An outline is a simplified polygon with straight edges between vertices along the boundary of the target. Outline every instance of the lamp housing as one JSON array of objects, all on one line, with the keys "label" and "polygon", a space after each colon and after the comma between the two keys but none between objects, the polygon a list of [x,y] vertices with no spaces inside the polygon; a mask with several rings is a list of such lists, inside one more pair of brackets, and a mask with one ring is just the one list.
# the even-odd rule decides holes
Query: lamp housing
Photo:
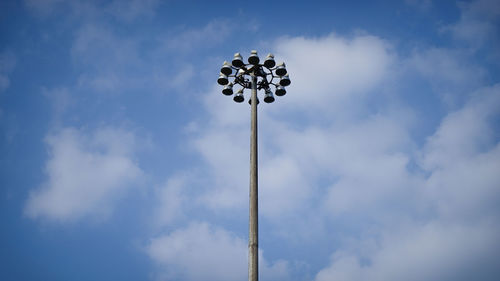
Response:
[{"label": "lamp housing", "polygon": [[276,75],[280,76],[284,76],[287,72],[286,67],[284,62],[283,62],[279,64],[278,65],[275,71]]},{"label": "lamp housing", "polygon": [[264,66],[268,68],[273,68],[276,64],[274,59],[274,55],[270,53],[266,56],[266,58],[264,62]]},{"label": "lamp housing", "polygon": [[220,72],[228,76],[232,74],[232,69],[230,65],[227,61],[224,61],[223,66],[221,68]]},{"label": "lamp housing", "polygon": [[259,64],[260,59],[259,58],[256,50],[252,50],[250,55],[248,59],[248,62],[253,65],[255,65]]},{"label": "lamp housing", "polygon": [[229,85],[224,86],[223,90],[222,91],[223,94],[229,96],[233,94],[233,84],[231,83],[227,84]]},{"label": "lamp housing", "polygon": [[240,103],[244,101],[243,90],[243,88],[239,90],[238,91],[235,95],[233,99],[235,102]]},{"label": "lamp housing", "polygon": [[244,65],[243,59],[240,53],[235,53],[234,57],[232,61],[232,64],[233,66],[238,68]]},{"label": "lamp housing", "polygon": [[291,84],[291,82],[289,78],[289,75],[287,74],[283,76],[282,75],[280,82],[278,83],[282,86],[287,86]]},{"label": "lamp housing", "polygon": [[271,103],[275,101],[275,99],[272,92],[268,87],[267,89],[266,87],[265,92],[264,102],[269,103]]},{"label": "lamp housing", "polygon": [[225,73],[220,73],[218,80],[217,79],[218,84],[223,85],[223,86],[228,84],[229,82],[227,75],[223,74]]},{"label": "lamp housing", "polygon": [[277,86],[275,92],[276,96],[284,96],[286,93],[286,91],[284,87],[282,86]]}]

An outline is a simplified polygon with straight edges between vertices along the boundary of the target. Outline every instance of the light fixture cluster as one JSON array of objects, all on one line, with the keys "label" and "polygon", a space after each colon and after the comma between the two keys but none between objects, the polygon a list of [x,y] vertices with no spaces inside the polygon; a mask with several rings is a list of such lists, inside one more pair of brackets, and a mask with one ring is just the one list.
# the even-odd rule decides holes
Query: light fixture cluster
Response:
[{"label": "light fixture cluster", "polygon": [[[285,87],[291,84],[284,62],[276,65],[273,54],[268,54],[261,65],[257,51],[253,50],[248,58],[248,64],[244,63],[243,58],[240,53],[236,53],[231,63],[225,61],[221,68],[219,77],[217,81],[220,85],[224,86],[222,93],[228,96],[233,95],[233,86],[238,85],[243,86],[234,94],[233,101],[240,103],[244,101],[244,97],[243,93],[245,88],[252,89],[252,78],[255,77],[256,84],[255,86],[257,90],[264,89],[265,93],[264,102],[271,103],[275,100],[271,86],[274,86],[276,96],[284,96],[286,93]],[[234,79],[231,83],[230,78]],[[257,98],[257,103],[260,101]]]}]

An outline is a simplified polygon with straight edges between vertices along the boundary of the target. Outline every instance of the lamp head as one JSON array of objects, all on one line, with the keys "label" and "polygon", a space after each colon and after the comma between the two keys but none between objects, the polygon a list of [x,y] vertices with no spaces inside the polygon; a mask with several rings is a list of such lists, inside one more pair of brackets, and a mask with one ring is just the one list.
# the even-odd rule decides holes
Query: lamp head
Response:
[{"label": "lamp head", "polygon": [[275,99],[272,92],[268,87],[267,89],[266,87],[265,92],[264,102],[269,103],[271,103],[275,101]]},{"label": "lamp head", "polygon": [[231,75],[232,71],[232,69],[230,65],[227,61],[224,61],[223,66],[221,68],[220,72],[228,76]]},{"label": "lamp head", "polygon": [[281,62],[283,63],[278,64],[277,69],[276,67],[276,71],[275,71],[278,76],[282,76],[286,74],[287,72],[286,68],[285,63]]},{"label": "lamp head", "polygon": [[282,75],[280,82],[279,82],[281,86],[286,86],[290,85],[291,81],[290,82],[289,75],[287,74],[283,76]]},{"label": "lamp head", "polygon": [[233,66],[238,68],[244,65],[243,60],[243,59],[240,53],[235,53],[234,57],[232,61],[232,64]]},{"label": "lamp head", "polygon": [[278,96],[284,96],[286,93],[286,91],[284,87],[282,86],[277,86],[276,89],[275,94]]},{"label": "lamp head", "polygon": [[235,95],[233,99],[235,102],[240,103],[244,101],[243,90],[244,90],[243,88],[239,90],[238,91]]},{"label": "lamp head", "polygon": [[275,64],[274,55],[270,53],[266,56],[266,58],[264,62],[264,66],[268,68],[270,68],[274,67],[276,63]]},{"label": "lamp head", "polygon": [[257,54],[257,51],[256,50],[252,50],[250,55],[248,59],[248,62],[253,65],[255,65],[259,64],[260,59],[259,58]]},{"label": "lamp head", "polygon": [[229,85],[224,86],[223,90],[222,91],[223,94],[229,96],[233,94],[233,84],[231,83],[227,84]]},{"label": "lamp head", "polygon": [[227,75],[223,74],[225,73],[220,73],[218,80],[217,79],[218,84],[223,85],[223,86],[228,84],[229,82]]}]

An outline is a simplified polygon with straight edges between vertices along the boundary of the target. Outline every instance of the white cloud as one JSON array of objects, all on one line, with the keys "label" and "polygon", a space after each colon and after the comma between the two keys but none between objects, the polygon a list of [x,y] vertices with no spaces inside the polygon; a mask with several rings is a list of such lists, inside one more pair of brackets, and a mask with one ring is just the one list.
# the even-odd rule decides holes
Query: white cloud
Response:
[{"label": "white cloud", "polygon": [[338,251],[332,257],[332,264],[318,273],[315,281],[340,280],[346,281],[363,280],[369,281],[424,280],[436,281],[441,280],[495,280],[498,275],[497,260],[497,253],[500,248],[497,240],[500,230],[494,223],[478,223],[470,225],[463,225],[445,224],[438,222],[432,222],[422,225],[416,224],[412,226],[384,230],[380,240],[375,243],[369,241],[357,242],[365,247],[356,250],[362,253],[357,255],[347,252]]},{"label": "white cloud", "polygon": [[263,164],[261,164],[259,173],[261,180],[259,193],[261,210],[266,216],[270,216],[278,220],[286,216],[287,214],[294,213],[301,209],[300,204],[304,201],[310,199],[311,187],[300,167],[300,163],[291,157],[284,155],[277,155],[274,157],[266,157]]},{"label": "white cloud", "polygon": [[112,210],[113,202],[136,182],[143,173],[132,158],[134,147],[135,137],[131,132],[109,128],[99,129],[88,135],[81,131],[71,128],[65,128],[55,134],[49,135],[46,139],[50,154],[45,168],[48,178],[39,188],[31,191],[25,206],[25,214],[32,218],[44,218],[60,222],[76,220],[88,216],[92,217],[107,216]]},{"label": "white cloud", "polygon": [[247,150],[248,136],[247,132],[240,131],[238,132],[233,131],[227,132],[222,131],[218,132],[213,131],[204,135],[199,139],[195,141],[195,147],[202,155],[209,166],[209,171],[213,173],[215,181],[212,186],[202,198],[211,208],[233,208],[239,206],[243,206],[247,200],[246,192],[248,191],[248,166],[246,165],[248,156]]},{"label": "white cloud", "polygon": [[277,41],[275,47],[277,60],[285,60],[292,83],[289,90],[292,94],[286,96],[287,103],[291,103],[295,106],[309,111],[320,109],[331,112],[337,110],[342,110],[346,100],[355,100],[374,91],[380,84],[389,72],[395,58],[390,44],[377,37],[368,35],[358,35],[348,39],[333,34],[320,38],[305,38],[301,37],[291,38],[284,38]]},{"label": "white cloud", "polygon": [[455,107],[458,105],[462,105],[465,99],[470,92],[483,84],[487,76],[487,70],[476,64],[470,53],[462,50],[443,48],[429,48],[425,49],[415,49],[412,54],[404,63],[406,70],[410,73],[409,75],[414,77],[423,76],[425,83],[429,83],[433,89],[443,100],[448,106]]},{"label": "white cloud", "polygon": [[186,178],[181,176],[177,176],[171,178],[161,187],[157,190],[158,206],[156,209],[155,224],[159,226],[164,226],[172,223],[184,217],[183,209],[185,209],[185,204],[189,204],[185,201],[187,196],[184,193],[186,182]]},{"label": "white cloud", "polygon": [[[498,206],[500,199],[500,159],[500,144],[497,137],[494,133],[495,123],[500,113],[500,87],[496,85],[479,90],[473,94],[471,99],[462,109],[449,113],[433,135],[429,137],[422,151],[421,167],[427,171],[429,176],[416,172],[405,176],[401,182],[397,177],[406,173],[399,171],[402,167],[397,168],[381,165],[382,169],[373,164],[370,172],[389,175],[390,183],[399,188],[404,188],[413,184],[404,181],[412,177],[419,178],[407,198],[394,192],[384,193],[384,189],[377,187],[373,193],[361,192],[351,194],[353,204],[346,207],[350,211],[358,204],[363,204],[364,195],[379,204],[377,208],[367,211],[379,215],[385,211],[399,211],[391,209],[396,203],[387,204],[387,198],[403,199],[409,208],[403,209],[397,218],[363,228],[361,238],[356,240],[359,247],[349,247],[347,242],[332,255],[332,264],[318,273],[316,280],[429,280],[493,280],[499,272],[494,260],[498,260],[497,254],[500,246],[496,241],[500,231],[496,223],[499,219]],[[359,178],[369,179],[368,182],[347,182],[345,190],[350,191],[362,185],[378,185],[385,183],[378,178],[371,179],[358,171]],[[337,195],[338,200],[337,204],[343,204],[346,200]]]},{"label": "white cloud", "polygon": [[[246,280],[248,271],[247,266],[247,243],[232,233],[218,227],[212,226],[207,223],[192,223],[185,228],[176,230],[168,234],[152,239],[146,250],[151,258],[164,270],[155,277],[160,280],[204,280],[208,281],[215,280]],[[265,260],[260,252],[259,259],[261,280],[289,280],[287,264],[282,261],[277,262],[271,266]]]},{"label": "white cloud", "polygon": [[434,135],[429,138],[425,148],[425,155],[422,163],[425,168],[432,170],[464,160],[481,152],[485,146],[491,146],[494,139],[494,129],[491,125],[490,119],[498,113],[500,105],[500,85],[484,88],[475,92],[471,101],[465,105],[462,109],[449,114],[443,120],[440,126]]},{"label": "white cloud", "polygon": [[422,153],[421,166],[431,173],[427,183],[428,192],[443,215],[462,218],[477,218],[483,216],[490,215],[500,199],[500,191],[498,185],[500,181],[500,176],[497,172],[500,168],[500,144],[495,132],[496,128],[495,122],[500,114],[500,85],[480,89],[474,93],[471,100],[462,109],[451,113],[444,119],[434,135],[429,137]]},{"label": "white cloud", "polygon": [[484,70],[478,67],[471,68],[471,63],[467,59],[466,55],[461,53],[458,51],[449,49],[429,48],[419,53],[415,51],[410,60],[411,64],[429,80],[432,82],[439,83],[441,87],[448,86],[461,86],[473,84],[477,85],[484,74]]},{"label": "white cloud", "polygon": [[[275,124],[269,125],[275,128],[274,132],[266,131],[267,140],[263,143],[271,143],[268,150],[265,145],[261,150],[264,157],[261,166],[263,173],[263,212],[275,213],[277,210],[300,213],[304,207],[309,208],[313,197],[320,197],[325,209],[332,214],[337,215],[347,212],[359,214],[364,213],[374,215],[381,205],[408,197],[414,186],[413,180],[406,170],[409,159],[407,152],[413,146],[405,127],[406,123],[400,115],[392,116],[388,114],[386,116],[376,115],[357,121],[351,121],[347,127],[342,126],[310,127],[303,130],[283,129]],[[266,196],[270,197],[269,206],[265,206]]]}]

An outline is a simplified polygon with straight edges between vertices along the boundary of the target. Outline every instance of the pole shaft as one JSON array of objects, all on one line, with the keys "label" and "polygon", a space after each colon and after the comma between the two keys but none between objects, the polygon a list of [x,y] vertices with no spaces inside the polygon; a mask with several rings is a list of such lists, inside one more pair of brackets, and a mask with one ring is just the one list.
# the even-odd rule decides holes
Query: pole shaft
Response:
[{"label": "pole shaft", "polygon": [[258,161],[257,138],[257,77],[252,73],[251,81],[252,85],[251,106],[251,128],[250,151],[250,180],[249,203],[249,243],[248,247],[249,253],[248,262],[249,268],[248,281],[258,281]]}]

